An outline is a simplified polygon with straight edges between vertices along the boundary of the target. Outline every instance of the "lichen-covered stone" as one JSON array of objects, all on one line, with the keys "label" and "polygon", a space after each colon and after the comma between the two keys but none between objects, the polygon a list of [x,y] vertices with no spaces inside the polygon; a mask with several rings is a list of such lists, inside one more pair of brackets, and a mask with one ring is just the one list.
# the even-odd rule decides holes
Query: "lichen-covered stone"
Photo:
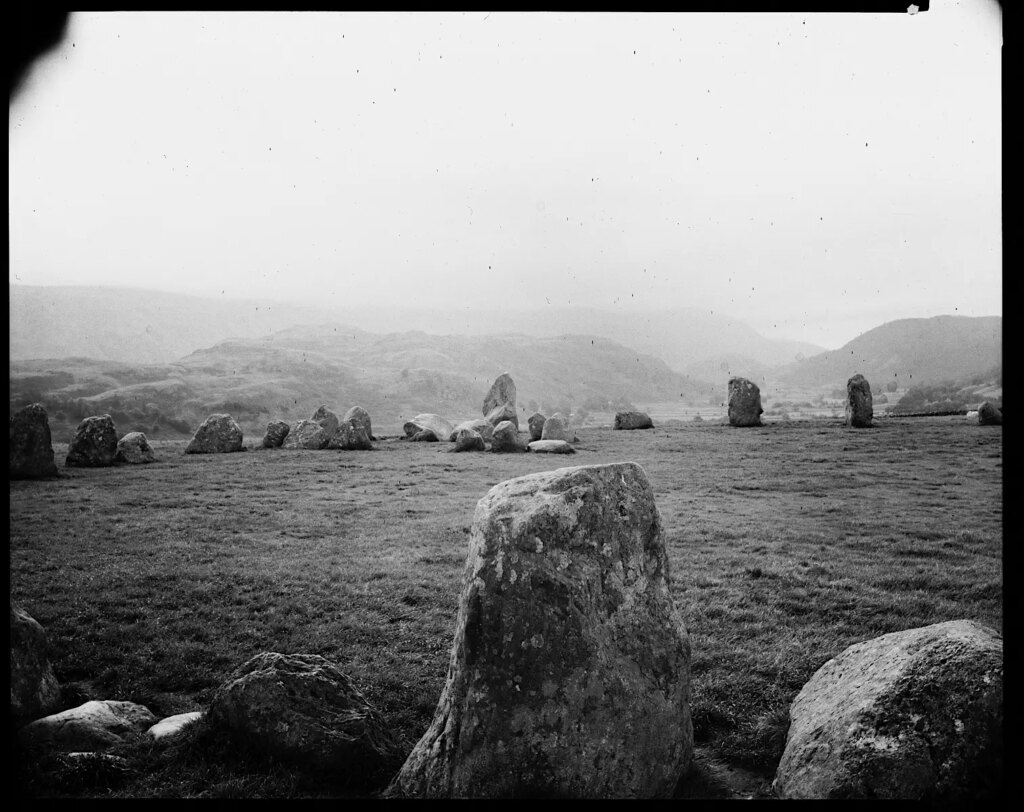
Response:
[{"label": "lichen-covered stone", "polygon": [[575,448],[568,442],[564,440],[554,440],[546,439],[529,442],[527,446],[529,451],[537,453],[546,453],[571,454],[575,453]]},{"label": "lichen-covered stone", "polygon": [[984,792],[1002,794],[1003,646],[1000,634],[971,620],[956,620],[884,635],[852,646],[822,666],[799,692],[790,709],[791,724],[773,785],[775,794],[783,798],[823,798],[915,799],[936,802],[962,802]]},{"label": "lichen-covered stone", "polygon": [[90,416],[80,422],[71,440],[65,462],[66,467],[105,467],[114,465],[117,452],[118,440],[113,420],[110,415]]},{"label": "lichen-covered stone", "polygon": [[477,432],[471,429],[464,428],[457,430],[455,440],[454,452],[481,451],[486,450],[486,445],[482,436]]},{"label": "lichen-covered stone", "polygon": [[742,377],[734,377],[728,381],[728,420],[731,426],[746,427],[762,426],[761,415],[763,411],[760,398],[760,391],[756,384]]},{"label": "lichen-covered stone", "polygon": [[311,418],[312,421],[318,423],[324,429],[328,442],[332,439],[339,427],[340,421],[336,414],[325,405],[320,405]]},{"label": "lichen-covered stone", "polygon": [[120,744],[135,736],[143,733],[157,721],[156,716],[145,706],[126,701],[105,700],[87,702],[80,706],[35,720],[21,729],[19,735],[24,743],[62,752],[87,751],[103,751]]},{"label": "lichen-covered stone", "polygon": [[[484,399],[482,407],[482,414],[486,416],[490,415],[496,407],[507,404],[511,407],[512,414],[516,413],[516,400],[517,396],[515,384],[509,373],[505,372],[498,376],[493,383]],[[495,426],[500,421],[491,421]]]},{"label": "lichen-covered stone", "polygon": [[541,435],[541,440],[561,440],[567,442],[572,442],[575,438],[575,432],[570,428],[568,420],[559,412],[556,413],[547,418],[543,424]]},{"label": "lichen-covered stone", "polygon": [[526,446],[520,437],[517,426],[510,421],[502,421],[493,427],[493,433],[491,439],[491,451],[495,453],[521,453],[527,451]]},{"label": "lichen-covered stone", "polygon": [[242,451],[243,434],[241,428],[230,414],[212,414],[199,426],[185,450],[187,454],[208,453],[226,453]]},{"label": "lichen-covered stone", "polygon": [[986,401],[979,406],[977,416],[979,425],[1001,425],[1002,421],[1001,416],[1001,410],[996,407],[992,404]]},{"label": "lichen-covered stone", "polygon": [[654,428],[653,422],[649,415],[643,412],[637,411],[621,411],[616,413],[614,420],[614,429],[619,430],[637,430]]},{"label": "lichen-covered stone", "polygon": [[402,426],[406,437],[411,439],[416,434],[424,430],[429,430],[433,432],[439,441],[448,439],[452,434],[454,427],[449,421],[439,415],[432,413],[424,413],[416,416]]},{"label": "lichen-covered stone", "polygon": [[363,429],[366,435],[371,442],[375,439],[373,434],[370,414],[363,407],[356,405],[347,410],[342,420],[350,422],[354,425]]},{"label": "lichen-covered stone", "polygon": [[61,692],[49,659],[46,634],[42,626],[11,599],[10,604],[10,676],[11,716],[16,719],[30,719],[51,713],[59,704]]},{"label": "lichen-covered stone", "polygon": [[115,461],[119,463],[132,464],[143,464],[155,462],[156,458],[154,451],[148,442],[146,435],[142,432],[129,432],[117,441]]},{"label": "lichen-covered stone", "polygon": [[264,448],[280,448],[290,431],[290,427],[288,423],[282,420],[269,421],[262,443]]},{"label": "lichen-covered stone", "polygon": [[30,404],[11,415],[9,419],[9,478],[13,480],[58,476],[59,472],[55,463],[47,412],[41,404]]},{"label": "lichen-covered stone", "polygon": [[546,416],[539,412],[536,412],[528,418],[528,426],[531,442],[542,439],[543,426],[546,421]]},{"label": "lichen-covered stone", "polygon": [[640,798],[670,796],[691,763],[693,745],[690,712],[689,637],[673,604],[659,512],[646,473],[634,462],[545,471],[500,483],[483,496],[475,512],[447,679],[431,724],[388,789],[389,796],[494,798],[515,797]]},{"label": "lichen-covered stone", "polygon": [[163,718],[146,731],[147,736],[155,741],[164,741],[181,735],[187,727],[202,719],[204,715],[204,711],[193,711]]},{"label": "lichen-covered stone", "polygon": [[284,448],[289,449],[320,450],[326,448],[330,439],[327,432],[321,424],[312,420],[300,420],[290,431],[284,441]]},{"label": "lichen-covered stone", "polygon": [[342,420],[336,431],[327,444],[327,448],[346,450],[372,450],[373,447],[370,436],[363,423],[352,420]]},{"label": "lichen-covered stone", "polygon": [[873,415],[873,399],[869,383],[864,376],[858,373],[851,377],[847,383],[847,394],[845,406],[845,424],[850,427],[863,428],[872,427]]},{"label": "lichen-covered stone", "polygon": [[496,426],[498,423],[508,421],[513,423],[518,429],[518,417],[514,404],[504,403],[496,406],[487,414],[486,419],[492,426]]},{"label": "lichen-covered stone", "polygon": [[448,439],[453,443],[459,430],[468,429],[475,431],[483,438],[485,442],[490,442],[495,426],[490,423],[485,419],[481,418],[465,421],[456,425]]}]

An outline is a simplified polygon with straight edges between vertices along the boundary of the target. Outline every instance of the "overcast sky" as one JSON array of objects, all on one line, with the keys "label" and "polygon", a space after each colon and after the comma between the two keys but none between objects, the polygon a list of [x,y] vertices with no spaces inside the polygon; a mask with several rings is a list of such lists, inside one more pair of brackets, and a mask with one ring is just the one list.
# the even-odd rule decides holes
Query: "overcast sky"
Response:
[{"label": "overcast sky", "polygon": [[405,13],[74,13],[64,43],[38,64],[10,111],[9,172],[10,282],[26,284],[105,284],[326,305],[387,304],[457,307],[701,307],[738,317],[769,337],[807,340],[831,349],[890,319],[945,314],[1002,315],[1001,138],[1001,10],[993,0],[938,1],[919,14]]}]

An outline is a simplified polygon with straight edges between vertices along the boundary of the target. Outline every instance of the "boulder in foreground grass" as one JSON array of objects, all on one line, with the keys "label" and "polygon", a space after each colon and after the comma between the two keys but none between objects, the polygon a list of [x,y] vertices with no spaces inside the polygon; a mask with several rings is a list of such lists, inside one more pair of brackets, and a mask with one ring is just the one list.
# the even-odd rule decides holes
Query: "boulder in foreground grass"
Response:
[{"label": "boulder in foreground grass", "polygon": [[382,762],[394,754],[395,742],[383,718],[346,674],[319,655],[264,652],[243,664],[215,691],[208,713],[208,723],[226,731],[241,742],[266,755],[309,766],[316,770],[343,772],[356,779],[377,770]]},{"label": "boulder in foreground grass", "polygon": [[164,718],[149,728],[146,732],[147,736],[156,741],[164,741],[178,736],[190,725],[200,720],[205,715],[203,711],[195,711],[173,715]]},{"label": "boulder in foreground grass", "polygon": [[263,448],[280,448],[290,431],[290,427],[287,422],[280,420],[275,420],[268,423],[262,443]]},{"label": "boulder in foreground grass", "polygon": [[575,454],[575,449],[569,442],[562,440],[552,440],[548,439],[529,442],[527,446],[529,451],[538,453]]},{"label": "boulder in foreground grass", "polygon": [[616,413],[614,420],[614,429],[621,430],[632,430],[649,429],[654,427],[653,422],[649,415],[643,412],[635,411],[623,411]]},{"label": "boulder in foreground grass", "polygon": [[31,719],[53,712],[59,705],[61,692],[49,659],[46,634],[42,626],[11,599],[10,604],[10,676],[11,716],[15,719]]},{"label": "boulder in foreground grass", "polygon": [[873,400],[870,385],[866,378],[860,374],[856,374],[847,381],[847,393],[845,407],[845,424],[850,427],[861,428],[867,428],[872,427],[873,415]]},{"label": "boulder in foreground grass", "polygon": [[996,407],[992,404],[988,402],[984,402],[979,406],[978,413],[978,425],[1001,425],[1002,421],[1001,414],[1001,410]]},{"label": "boulder in foreground grass", "polygon": [[734,377],[728,381],[728,421],[730,425],[737,427],[749,427],[762,426],[761,416],[763,412],[759,389],[756,384],[742,377]]},{"label": "boulder in foreground grass", "polygon": [[510,421],[503,421],[494,426],[491,442],[491,451],[495,453],[521,453],[527,451],[526,446],[520,437],[517,426]]},{"label": "boulder in foreground grass", "polygon": [[147,707],[132,702],[109,700],[87,702],[80,706],[33,721],[20,730],[19,734],[23,742],[30,746],[41,746],[56,751],[65,752],[106,750],[145,732],[158,720]]},{"label": "boulder in foreground grass", "polygon": [[772,789],[781,798],[846,798],[915,799],[941,803],[1000,796],[1002,782],[1003,644],[1000,634],[971,620],[956,620],[884,635],[852,646],[822,666],[798,694],[790,709],[791,726]]},{"label": "boulder in foreground grass", "polygon": [[242,450],[243,433],[240,427],[231,415],[222,413],[211,415],[199,426],[185,450],[186,454],[238,452]]},{"label": "boulder in foreground grass", "polygon": [[326,448],[330,439],[327,432],[321,424],[313,420],[300,420],[290,431],[284,441],[284,448],[289,449],[320,450]]},{"label": "boulder in foreground grass", "polygon": [[90,416],[80,422],[71,440],[65,462],[66,467],[106,467],[114,465],[118,446],[118,439],[113,420],[110,415]]},{"label": "boulder in foreground grass", "polygon": [[543,426],[546,421],[546,416],[539,412],[536,412],[528,418],[528,427],[531,440],[535,441],[542,439]]},{"label": "boulder in foreground grass", "polygon": [[129,432],[117,441],[115,461],[119,463],[132,464],[142,464],[151,463],[156,461],[155,453],[150,445],[146,436],[143,432]]},{"label": "boulder in foreground grass", "polygon": [[616,798],[669,797],[691,764],[693,745],[690,712],[689,637],[671,598],[660,517],[646,473],[635,462],[567,468],[533,474],[497,484],[480,500],[474,516],[447,679],[432,722],[386,792],[391,797],[551,797]]},{"label": "boulder in foreground grass", "polygon": [[9,478],[13,480],[57,476],[59,472],[55,463],[47,412],[41,404],[30,404],[11,415],[9,419]]}]

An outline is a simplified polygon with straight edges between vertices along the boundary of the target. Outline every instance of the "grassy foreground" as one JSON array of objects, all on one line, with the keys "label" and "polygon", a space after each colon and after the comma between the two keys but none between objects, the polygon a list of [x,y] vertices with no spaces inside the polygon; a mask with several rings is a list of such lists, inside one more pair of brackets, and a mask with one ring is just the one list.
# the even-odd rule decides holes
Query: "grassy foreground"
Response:
[{"label": "grassy foreground", "polygon": [[[850,644],[885,633],[965,617],[1002,629],[1002,429],[968,424],[961,418],[881,419],[874,429],[848,429],[835,420],[776,423],[755,430],[699,424],[633,432],[580,428],[576,455],[448,453],[452,445],[385,440],[368,452],[262,450],[251,436],[247,453],[184,456],[186,441],[155,443],[157,464],[98,469],[64,469],[65,446],[54,445],[61,479],[10,482],[10,585],[12,597],[43,625],[68,708],[90,699],[122,699],[144,703],[159,717],[202,708],[233,668],[261,651],[320,654],[351,675],[410,750],[431,719],[445,677],[473,510],[490,486],[514,476],[571,465],[635,461],[647,471],[662,514],[673,595],[691,636],[695,739],[709,759],[770,779],[783,749],[789,702],[815,670]],[[374,797],[387,780],[377,775],[356,786],[256,759],[198,727],[183,746],[125,750],[133,770],[120,776],[61,764],[20,763],[23,791],[34,796],[199,797]],[[704,774],[679,794],[715,795]]]}]

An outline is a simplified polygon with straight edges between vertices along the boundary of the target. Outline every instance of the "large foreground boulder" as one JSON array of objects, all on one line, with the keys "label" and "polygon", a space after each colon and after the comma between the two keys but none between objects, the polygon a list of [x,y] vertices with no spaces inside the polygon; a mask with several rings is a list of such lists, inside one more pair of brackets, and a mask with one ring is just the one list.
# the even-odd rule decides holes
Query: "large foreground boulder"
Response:
[{"label": "large foreground boulder", "polygon": [[[484,399],[482,407],[482,414],[487,417],[493,412],[495,408],[506,404],[510,406],[512,414],[516,414],[516,387],[509,373],[505,372],[498,376],[493,383]],[[492,421],[493,426],[502,421]]]},{"label": "large foreground boulder", "polygon": [[536,412],[528,418],[528,427],[531,441],[534,441],[542,439],[543,426],[546,421],[546,416],[539,412]]},{"label": "large foreground boulder", "polygon": [[268,423],[262,443],[263,448],[280,448],[290,431],[290,427],[288,423],[282,420],[275,420]]},{"label": "large foreground boulder", "polygon": [[320,405],[311,417],[312,421],[318,423],[324,430],[329,442],[339,428],[340,421],[336,414],[325,405]]},{"label": "large foreground boulder", "polygon": [[106,467],[115,465],[118,442],[117,434],[111,415],[89,416],[80,422],[71,440],[65,462],[66,467]]},{"label": "large foreground boulder", "polygon": [[977,415],[979,425],[1001,425],[1002,421],[1001,416],[1001,410],[996,407],[992,404],[988,402],[984,402],[979,407]]},{"label": "large foreground boulder", "polygon": [[734,377],[728,381],[728,419],[731,426],[744,427],[762,426],[761,415],[763,411],[760,398],[760,391],[756,384],[742,377]]},{"label": "large foreground boulder", "polygon": [[649,415],[643,412],[637,411],[622,411],[616,413],[614,420],[614,429],[619,430],[634,430],[649,429],[654,427],[653,422]]},{"label": "large foreground boulder", "polygon": [[575,439],[575,431],[569,427],[569,422],[560,412],[556,412],[544,421],[541,434],[541,440],[561,440],[567,442],[573,442]]},{"label": "large foreground boulder", "polygon": [[9,478],[13,480],[57,476],[59,472],[55,463],[47,412],[41,404],[31,404],[15,412],[9,419]]},{"label": "large foreground boulder", "polygon": [[373,446],[370,435],[363,423],[352,420],[342,420],[334,434],[328,442],[327,448],[346,450],[372,450]]},{"label": "large foreground boulder", "polygon": [[776,795],[783,798],[824,798],[920,799],[935,802],[957,802],[998,789],[1002,782],[1003,644],[1000,634],[971,620],[956,620],[884,635],[852,646],[822,666],[798,694],[790,709],[791,725],[773,786]]},{"label": "large foreground boulder", "polygon": [[330,440],[330,436],[321,424],[312,420],[300,420],[290,431],[284,441],[283,448],[290,449],[320,450],[326,448]]},{"label": "large foreground boulder", "polygon": [[452,435],[454,427],[449,421],[434,413],[424,413],[416,416],[402,426],[406,437],[411,439],[415,434],[428,429],[433,432],[439,441],[446,441]]},{"label": "large foreground boulder", "polygon": [[87,702],[81,706],[35,720],[18,731],[20,738],[26,745],[43,747],[60,752],[97,751],[107,750],[145,732],[157,721],[157,717],[145,706],[126,701],[105,700]]},{"label": "large foreground boulder", "polygon": [[847,394],[845,406],[845,424],[850,427],[863,428],[872,427],[873,415],[873,399],[869,382],[864,376],[858,373],[847,380]]},{"label": "large foreground boulder", "polygon": [[117,443],[115,457],[115,462],[127,464],[142,464],[151,463],[156,461],[154,450],[150,445],[146,436],[143,432],[128,432]]},{"label": "large foreground boulder", "polygon": [[491,451],[495,453],[520,453],[528,451],[520,436],[517,426],[510,421],[504,421],[494,426],[491,441]]},{"label": "large foreground boulder", "polygon": [[186,448],[185,453],[193,454],[204,453],[222,453],[237,452],[242,450],[243,432],[231,414],[212,414],[200,425]]},{"label": "large foreground boulder", "polygon": [[61,691],[50,664],[46,635],[42,626],[11,599],[10,604],[10,676],[11,716],[15,719],[33,719],[53,712],[59,706]]},{"label": "large foreground boulder", "polygon": [[395,742],[383,718],[346,674],[319,655],[264,652],[243,664],[215,691],[208,713],[208,721],[264,754],[321,770],[342,772],[356,778],[377,768],[394,750]]},{"label": "large foreground boulder", "polygon": [[543,471],[497,484],[479,501],[474,517],[447,679],[431,724],[388,789],[389,796],[494,798],[503,797],[622,798],[669,797],[691,763],[693,745],[690,712],[689,638],[671,598],[660,517],[646,473],[633,462]]},{"label": "large foreground boulder", "polygon": [[343,422],[350,422],[355,426],[362,428],[371,442],[375,439],[372,430],[371,418],[367,410],[360,406],[356,405],[347,410],[342,419]]}]

